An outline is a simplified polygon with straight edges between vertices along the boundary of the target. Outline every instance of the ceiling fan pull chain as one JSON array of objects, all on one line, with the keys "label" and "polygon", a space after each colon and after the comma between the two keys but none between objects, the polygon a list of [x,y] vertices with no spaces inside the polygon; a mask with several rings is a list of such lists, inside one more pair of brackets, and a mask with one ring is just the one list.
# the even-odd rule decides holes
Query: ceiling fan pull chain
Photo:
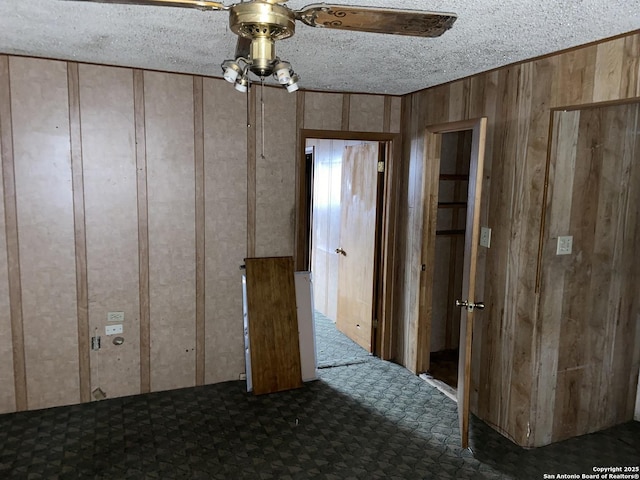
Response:
[{"label": "ceiling fan pull chain", "polygon": [[251,128],[251,124],[250,105],[250,89],[251,91],[250,83],[248,83],[246,93],[246,118],[247,128]]},{"label": "ceiling fan pull chain", "polygon": [[265,159],[265,119],[265,111],[263,94],[264,90],[264,77],[261,77],[261,92],[260,94],[261,112],[261,159]]}]

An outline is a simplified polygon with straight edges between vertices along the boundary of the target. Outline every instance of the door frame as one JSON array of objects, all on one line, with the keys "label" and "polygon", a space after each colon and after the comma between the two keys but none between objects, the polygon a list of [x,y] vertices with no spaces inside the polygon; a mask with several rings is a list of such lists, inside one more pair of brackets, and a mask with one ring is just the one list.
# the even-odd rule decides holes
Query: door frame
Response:
[{"label": "door frame", "polygon": [[[429,368],[434,263],[442,134],[472,130],[472,141],[467,199],[468,203],[464,252],[463,297],[459,300],[465,300],[472,304],[476,302],[477,259],[479,242],[481,195],[487,124],[487,117],[456,122],[427,126],[425,130],[425,137],[422,202],[423,206],[422,274],[420,278],[416,344],[416,366],[419,373]],[[462,448],[468,448],[470,402],[471,358],[474,311],[462,307],[460,317],[460,329],[457,401],[461,441]]]},{"label": "door frame", "polygon": [[486,130],[486,117],[426,126],[425,138],[422,199],[423,205],[423,240],[421,250],[421,256],[423,268],[420,276],[417,327],[414,347],[417,353],[415,359],[415,373],[421,373],[427,371],[429,367],[433,282],[433,262],[435,254],[435,246],[439,183],[441,146],[441,135],[448,133],[454,133],[469,130],[473,130],[471,157],[479,153],[474,148],[474,142],[482,127]]},{"label": "door frame", "polygon": [[394,345],[395,341],[393,317],[396,281],[395,268],[397,217],[396,213],[401,176],[400,165],[400,134],[371,132],[355,132],[324,130],[300,129],[296,168],[296,197],[295,220],[294,263],[296,270],[301,271],[309,270],[311,257],[310,244],[310,198],[313,188],[312,172],[307,166],[305,156],[306,143],[308,139],[324,139],[373,141],[385,144],[386,160],[381,204],[382,210],[381,217],[382,221],[381,230],[377,235],[376,263],[379,267],[376,271],[374,280],[375,292],[374,309],[378,319],[377,329],[373,346],[373,354],[387,361],[395,357]]}]

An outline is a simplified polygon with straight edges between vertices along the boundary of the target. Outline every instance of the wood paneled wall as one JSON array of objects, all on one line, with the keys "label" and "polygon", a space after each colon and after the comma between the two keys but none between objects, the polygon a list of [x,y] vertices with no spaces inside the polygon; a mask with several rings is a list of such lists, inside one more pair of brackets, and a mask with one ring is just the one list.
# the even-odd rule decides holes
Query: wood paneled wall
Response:
[{"label": "wood paneled wall", "polygon": [[163,390],[192,386],[195,378],[195,309],[196,305],[195,290],[195,216],[194,97],[193,80],[190,76],[166,74],[157,72],[143,72],[146,146],[149,272],[149,299],[151,324],[150,341],[151,390]]},{"label": "wood paneled wall", "polygon": [[[238,314],[242,304],[235,299],[240,291],[237,286],[239,262],[247,256],[248,220],[248,150],[246,140],[246,111],[241,100],[231,94],[216,79],[203,79],[204,115],[204,155],[207,160],[204,170],[205,266],[205,312],[204,339],[205,383],[214,383],[229,379],[234,371],[244,371],[244,350],[243,343],[239,345],[235,338],[230,338],[223,332],[234,332],[238,324]],[[221,122],[221,115],[225,115],[225,120]],[[214,282],[210,280],[217,277],[218,281]]]},{"label": "wood paneled wall", "polygon": [[62,62],[48,62],[36,74],[34,67],[39,60],[26,60],[9,66],[13,139],[13,163],[15,175],[15,200],[17,205],[18,249],[20,264],[21,301],[28,403],[30,408],[43,408],[51,404],[73,403],[79,389],[79,368],[77,323],[76,268],[74,226],[74,194],[72,183],[67,65]]},{"label": "wood paneled wall", "polygon": [[[299,92],[293,96],[278,88],[253,89],[247,116],[246,96],[237,94],[221,79],[0,55],[0,150],[3,170],[0,185],[0,400],[0,413],[89,401],[98,386],[110,397],[238,379],[244,368],[240,266],[248,255],[272,256],[293,255],[297,137],[299,128],[350,129],[349,125],[369,131],[399,131],[401,99],[397,97]],[[124,344],[116,347],[104,333],[108,311],[124,311]],[[89,351],[92,335],[102,336],[102,349]],[[266,123],[262,129],[262,98]]]},{"label": "wood paneled wall", "polygon": [[[541,342],[546,348],[537,388],[556,393],[544,398],[539,410],[553,413],[553,418],[541,419],[543,425],[553,428],[542,437],[545,442],[559,440],[609,427],[632,419],[637,391],[636,385],[640,358],[640,301],[637,296],[640,279],[640,259],[636,251],[640,233],[640,102],[634,103],[554,112],[549,169],[549,187],[546,202],[548,206],[543,239],[540,327]],[[562,235],[572,235],[574,251],[569,255],[556,256],[557,238]]]},{"label": "wood paneled wall", "polygon": [[554,428],[554,411],[544,399],[553,394],[556,384],[550,383],[539,384],[542,371],[548,368],[549,348],[541,335],[542,325],[560,325],[561,318],[551,308],[539,313],[540,296],[537,289],[538,257],[541,240],[541,222],[551,108],[615,100],[631,99],[640,96],[640,35],[635,33],[623,37],[492,71],[409,95],[404,99],[403,130],[406,138],[404,156],[408,162],[402,223],[405,233],[402,248],[405,268],[401,277],[404,295],[398,305],[399,333],[398,360],[412,370],[418,363],[415,348],[423,202],[420,181],[422,177],[425,126],[485,116],[488,120],[482,224],[493,228],[491,247],[480,260],[484,287],[477,295],[483,295],[487,307],[477,320],[474,341],[472,408],[479,416],[522,446],[538,446],[547,443]]},{"label": "wood paneled wall", "polygon": [[91,336],[104,334],[105,314],[109,311],[124,311],[125,343],[119,347],[105,339],[100,351],[91,353],[91,383],[102,388],[110,396],[134,394],[140,392],[140,319],[138,314],[140,310],[138,246],[138,226],[134,95],[131,71],[124,69],[107,69],[95,66],[79,65],[78,77],[83,79],[77,96],[83,101],[79,123],[82,127],[81,157],[82,161],[80,173],[84,184],[84,216],[79,221],[84,223],[86,243],[86,280],[91,303],[88,312],[88,325]]}]

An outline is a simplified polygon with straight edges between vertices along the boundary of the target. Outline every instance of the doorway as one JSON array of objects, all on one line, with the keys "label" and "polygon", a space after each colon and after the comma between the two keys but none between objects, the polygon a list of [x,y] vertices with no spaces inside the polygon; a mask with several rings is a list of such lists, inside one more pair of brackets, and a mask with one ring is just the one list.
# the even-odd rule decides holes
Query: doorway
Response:
[{"label": "doorway", "polygon": [[[459,319],[459,333],[456,332],[455,320],[449,327],[449,340],[458,334],[458,359],[456,388],[451,397],[457,400],[462,448],[468,447],[472,339],[474,318],[484,307],[484,303],[477,300],[476,284],[478,251],[480,236],[480,210],[487,118],[474,119],[427,127],[425,134],[425,152],[423,182],[422,262],[418,311],[416,343],[417,359],[415,367],[417,372],[429,372],[432,348],[432,338],[436,325],[443,331],[446,346],[447,334],[446,320],[443,327],[435,321],[436,306],[445,311],[452,307],[448,295],[460,295],[454,300],[458,311],[453,310],[452,318]],[[444,259],[436,259],[436,244],[444,237],[464,237],[464,246],[461,260],[457,254]],[[437,280],[438,272],[443,270],[449,272],[446,278],[447,285],[446,296],[439,289],[444,282]],[[466,151],[470,152],[468,156],[468,178],[464,179],[462,166],[466,164]],[[452,197],[439,194],[441,188],[459,194]],[[458,261],[461,265],[462,281],[456,282]],[[447,164],[457,165],[456,172],[448,175]],[[464,231],[460,233],[462,220],[464,216]],[[451,210],[447,215],[438,213],[445,210]],[[467,182],[466,198],[462,193]],[[451,254],[451,240],[447,244]],[[457,210],[456,223],[452,223]],[[434,297],[441,293],[444,298]],[[456,289],[456,283],[462,287]]]},{"label": "doorway", "polygon": [[446,394],[454,397],[458,379],[458,364],[460,335],[459,310],[455,304],[456,300],[462,298],[462,284],[468,189],[472,139],[472,130],[462,130],[443,134],[440,161],[436,226],[435,237],[435,252],[433,270],[433,284],[429,365],[427,372],[427,378]]},{"label": "doorway", "polygon": [[396,188],[391,180],[396,174],[393,145],[397,135],[388,133],[342,132],[303,130],[301,134],[300,155],[298,166],[298,196],[296,222],[296,268],[313,272],[315,306],[325,317],[336,322],[338,329],[367,352],[388,360],[393,354],[391,346],[393,341],[389,319],[392,307],[391,294],[393,286],[393,249],[389,246],[395,230],[395,202]]},{"label": "doorway", "polygon": [[374,272],[376,265],[375,251],[379,213],[377,206],[379,177],[378,161],[384,162],[384,145],[379,142],[331,139],[308,139],[305,146],[305,155],[311,155],[312,180],[311,184],[310,229],[311,270],[314,282],[314,304],[316,312],[333,321],[338,330],[369,353],[373,350],[375,336],[373,303],[374,299]]}]

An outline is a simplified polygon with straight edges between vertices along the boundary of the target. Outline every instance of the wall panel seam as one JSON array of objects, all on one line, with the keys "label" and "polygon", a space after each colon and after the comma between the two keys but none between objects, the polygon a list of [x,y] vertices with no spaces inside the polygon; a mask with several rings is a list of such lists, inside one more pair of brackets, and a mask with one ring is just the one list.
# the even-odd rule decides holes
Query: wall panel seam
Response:
[{"label": "wall panel seam", "polygon": [[250,89],[247,99],[248,110],[247,111],[248,118],[247,119],[247,257],[254,257],[256,253],[256,229],[257,189],[256,138],[256,95],[254,89]]},{"label": "wall panel seam", "polygon": [[196,250],[195,257],[196,261],[195,272],[196,277],[195,289],[196,310],[195,327],[196,362],[195,371],[195,384],[199,386],[205,384],[205,306],[206,302],[205,293],[206,271],[205,264],[206,260],[205,249],[205,202],[204,127],[203,80],[201,76],[193,76],[193,85],[194,118],[195,204],[195,246]]},{"label": "wall panel seam", "polygon": [[351,95],[347,93],[343,95],[342,112],[342,118],[341,131],[349,131],[350,115],[350,103]]},{"label": "wall panel seam", "polygon": [[391,115],[392,97],[388,96],[384,97],[383,120],[383,132],[390,132],[391,126]]},{"label": "wall panel seam", "polygon": [[140,306],[140,393],[148,393],[151,389],[150,362],[150,306],[149,251],[148,211],[147,172],[145,116],[144,91],[144,74],[142,70],[137,69],[133,71],[134,107],[136,151],[137,207],[138,211],[139,286]]},{"label": "wall panel seam", "polygon": [[17,411],[28,410],[28,397],[26,377],[26,366],[22,303],[22,293],[16,195],[13,141],[13,133],[11,105],[10,68],[8,56],[0,56],[0,148],[4,189],[5,231],[6,236],[11,330],[13,358],[15,401]]},{"label": "wall panel seam", "polygon": [[69,122],[72,180],[72,196],[73,200],[76,280],[77,316],[79,377],[79,384],[80,402],[90,402],[91,380],[89,342],[88,286],[85,208],[83,166],[82,137],[80,107],[79,66],[74,62],[67,62],[69,105]]},{"label": "wall panel seam", "polygon": [[[302,183],[306,183],[305,178],[311,173],[306,171],[306,145],[302,145],[302,136],[301,132],[304,127],[305,109],[306,96],[304,91],[298,91],[296,97],[296,132],[295,169],[295,178],[297,179],[295,185],[295,197],[296,201],[303,202],[302,195],[303,188]],[[294,241],[294,265],[297,270],[303,270],[310,269],[310,265],[302,265],[302,258],[306,256],[306,252],[309,247],[302,248],[303,241]],[[296,213],[295,224],[295,235],[298,236],[301,229],[300,223],[302,219],[299,213],[299,209],[295,209]],[[308,194],[305,187],[304,194]],[[300,162],[304,159],[304,163]]]}]

